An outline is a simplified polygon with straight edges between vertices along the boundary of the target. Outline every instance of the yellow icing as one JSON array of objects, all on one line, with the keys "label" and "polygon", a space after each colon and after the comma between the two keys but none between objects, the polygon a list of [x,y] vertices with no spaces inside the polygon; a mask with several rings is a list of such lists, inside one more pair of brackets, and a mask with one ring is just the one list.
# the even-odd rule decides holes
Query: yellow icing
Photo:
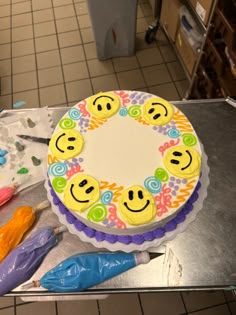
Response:
[{"label": "yellow icing", "polygon": [[117,113],[120,107],[120,100],[118,96],[113,93],[109,92],[105,93],[101,92],[89,98],[88,103],[88,109],[94,116],[102,119],[111,117],[112,116]]},{"label": "yellow icing", "polygon": [[143,110],[143,118],[148,122],[153,125],[161,126],[167,124],[172,118],[174,114],[174,110],[172,105],[167,101],[163,99],[158,97],[155,97],[148,100],[144,103]]},{"label": "yellow icing", "polygon": [[98,181],[96,179],[89,175],[82,174],[78,174],[71,178],[66,187],[64,193],[64,202],[65,206],[74,211],[83,212],[95,203],[100,197],[100,189]]},{"label": "yellow icing", "polygon": [[53,136],[50,141],[49,147],[53,155],[58,158],[64,160],[72,158],[79,155],[81,152],[83,148],[84,142],[84,140],[81,134],[77,131],[68,129],[69,130],[63,130]]},{"label": "yellow icing", "polygon": [[131,225],[140,225],[148,223],[153,220],[156,214],[156,209],[154,200],[151,194],[146,189],[142,187],[137,185],[133,185],[123,191],[119,199],[118,203],[118,207],[120,214],[125,222]]},{"label": "yellow icing", "polygon": [[173,175],[182,178],[189,179],[199,175],[201,166],[201,158],[199,153],[194,149],[188,146],[176,146],[171,148],[166,152],[166,153],[164,157],[164,164],[168,171]]}]

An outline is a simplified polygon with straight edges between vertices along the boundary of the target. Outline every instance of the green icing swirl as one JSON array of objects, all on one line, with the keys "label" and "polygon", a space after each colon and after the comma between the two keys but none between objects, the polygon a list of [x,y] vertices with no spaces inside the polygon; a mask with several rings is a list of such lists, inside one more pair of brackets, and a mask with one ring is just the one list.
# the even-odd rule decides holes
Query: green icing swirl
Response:
[{"label": "green icing swirl", "polygon": [[193,146],[197,144],[197,140],[195,136],[194,135],[189,133],[186,133],[182,135],[182,139],[184,144],[187,146]]},{"label": "green icing swirl", "polygon": [[157,168],[155,171],[154,176],[159,180],[162,182],[164,182],[168,181],[169,177],[167,172],[162,168]]},{"label": "green icing swirl", "polygon": [[104,220],[106,218],[107,214],[107,209],[104,205],[100,204],[96,204],[91,208],[90,209],[88,213],[87,217],[89,221],[100,222]]},{"label": "green icing swirl", "polygon": [[130,117],[137,118],[141,116],[142,110],[141,112],[141,107],[138,105],[133,105],[135,106],[130,106],[128,110],[128,114]]},{"label": "green icing swirl", "polygon": [[64,118],[60,120],[59,125],[62,129],[71,129],[75,128],[76,124],[72,119],[68,118]]},{"label": "green icing swirl", "polygon": [[66,179],[62,177],[57,177],[53,179],[52,184],[53,187],[56,192],[61,193],[62,193],[67,183]]}]

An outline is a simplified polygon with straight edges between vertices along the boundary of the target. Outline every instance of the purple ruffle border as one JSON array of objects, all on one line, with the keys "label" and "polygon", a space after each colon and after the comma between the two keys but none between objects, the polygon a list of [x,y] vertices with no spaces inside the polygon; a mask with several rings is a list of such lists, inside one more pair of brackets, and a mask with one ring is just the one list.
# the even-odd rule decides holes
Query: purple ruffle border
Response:
[{"label": "purple ruffle border", "polygon": [[66,219],[69,224],[73,224],[76,229],[80,232],[83,232],[86,236],[90,238],[95,238],[99,242],[106,241],[111,244],[117,243],[121,243],[127,245],[132,243],[138,245],[140,245],[147,241],[152,241],[155,239],[159,239],[165,236],[166,233],[173,231],[177,228],[177,225],[185,221],[187,215],[193,210],[193,206],[194,202],[198,199],[198,192],[202,184],[199,181],[193,193],[188,201],[184,206],[182,210],[172,219],[162,227],[141,234],[129,235],[117,235],[101,232],[89,227],[82,222],[78,219],[64,206],[55,193],[53,189],[49,180],[48,179],[48,183],[50,187],[50,193],[53,199],[54,205],[57,206],[61,214],[66,216]]}]

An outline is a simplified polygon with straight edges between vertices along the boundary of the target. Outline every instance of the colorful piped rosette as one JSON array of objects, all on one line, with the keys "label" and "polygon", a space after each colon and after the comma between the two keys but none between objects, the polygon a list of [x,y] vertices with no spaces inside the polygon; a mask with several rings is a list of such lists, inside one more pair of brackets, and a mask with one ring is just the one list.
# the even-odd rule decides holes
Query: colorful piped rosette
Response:
[{"label": "colorful piped rosette", "polygon": [[[148,238],[162,238],[165,233],[161,229],[167,224],[187,206],[195,200],[200,186],[199,178],[202,167],[202,150],[197,136],[190,122],[182,112],[164,99],[148,93],[135,91],[114,91],[99,93],[80,102],[70,109],[61,119],[55,129],[49,145],[48,162],[49,191],[59,217],[64,216],[64,224],[73,225],[80,236],[82,231],[90,239],[94,238],[100,242],[104,242],[104,235],[111,235],[108,243],[128,244],[133,243],[139,245],[146,242]],[[115,158],[110,156],[110,151],[116,151],[118,139],[122,139],[118,146],[119,158],[124,157],[127,163],[121,170],[116,171],[113,180],[107,170]],[[126,138],[133,132],[138,138],[137,146],[145,145],[145,150],[141,150],[137,156],[130,158],[127,150],[129,143],[124,144]],[[104,139],[112,133],[117,134],[114,150],[101,148],[98,136]],[[127,175],[130,165],[143,156],[146,163],[142,167],[143,178],[138,177],[140,168],[140,163],[137,169],[137,175]],[[103,160],[98,159],[103,152]],[[113,168],[118,169],[118,161]],[[113,129],[113,125],[121,128]],[[145,237],[138,238],[145,233]],[[98,173],[102,169],[104,173]],[[150,155],[149,146],[152,150]]]}]

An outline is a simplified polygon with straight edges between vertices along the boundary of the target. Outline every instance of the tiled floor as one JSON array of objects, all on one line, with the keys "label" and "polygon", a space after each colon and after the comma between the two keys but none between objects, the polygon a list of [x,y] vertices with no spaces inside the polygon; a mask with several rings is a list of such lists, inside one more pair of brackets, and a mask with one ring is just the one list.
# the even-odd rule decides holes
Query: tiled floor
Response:
[{"label": "tiled floor", "polygon": [[22,100],[26,102],[26,107],[32,107],[66,105],[70,105],[96,92],[114,89],[135,89],[149,91],[170,100],[178,100],[182,98],[187,85],[186,77],[170,45],[163,32],[159,30],[157,36],[158,41],[148,46],[144,41],[145,32],[149,23],[153,21],[152,12],[147,0],[141,0],[138,8],[137,23],[137,32],[136,55],[130,57],[114,58],[102,62],[98,60],[87,5],[85,0],[0,0],[0,73],[1,83],[0,106],[6,108],[12,108],[12,104]]},{"label": "tiled floor", "polygon": [[[157,41],[148,46],[144,40],[146,28],[153,19],[150,7],[146,0],[141,0],[138,9],[136,44],[136,56],[117,58],[101,62],[97,59],[96,48],[85,0],[0,0],[0,70],[1,84],[0,107],[11,109],[13,104],[19,101],[26,101],[25,107],[57,106],[70,105],[96,92],[115,89],[134,89],[148,91],[170,100],[178,100],[182,98],[187,85],[186,77],[170,45],[163,32],[159,30],[157,36]],[[150,315],[154,314],[167,315],[193,314],[198,315],[221,315],[236,314],[236,303],[230,293],[218,292],[172,293],[125,294],[113,295],[105,300],[62,302],[25,303],[18,298],[0,297],[0,315],[10,315],[47,314],[51,315],[80,314],[102,315],[131,314]]]},{"label": "tiled floor", "polygon": [[191,292],[179,293],[175,292],[169,293],[152,293],[130,294],[124,294],[110,295],[107,299],[101,300],[87,300],[47,302],[25,302],[18,298],[4,297],[0,298],[0,315],[40,315],[44,314],[51,315],[64,315],[68,314],[73,315],[129,315],[185,315],[189,314],[198,315],[236,315],[236,303],[231,293],[225,293],[221,291],[210,292]]}]

